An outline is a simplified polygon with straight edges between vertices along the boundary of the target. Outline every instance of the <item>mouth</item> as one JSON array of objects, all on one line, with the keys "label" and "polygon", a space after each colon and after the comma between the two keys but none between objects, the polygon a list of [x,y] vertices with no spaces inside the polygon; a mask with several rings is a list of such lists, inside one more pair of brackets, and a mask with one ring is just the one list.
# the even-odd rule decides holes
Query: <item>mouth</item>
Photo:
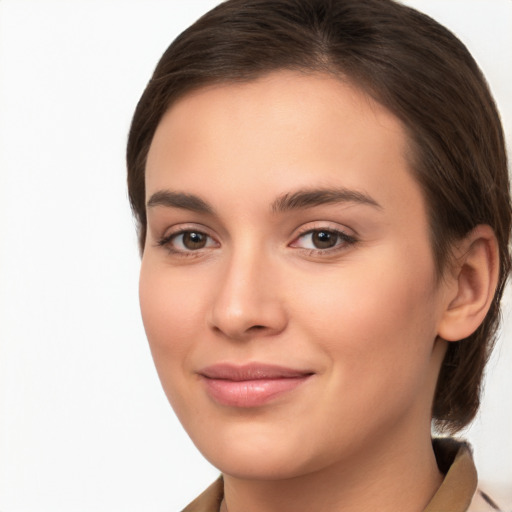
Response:
[{"label": "mouth", "polygon": [[272,365],[256,363],[241,366],[228,364],[220,364],[207,367],[198,372],[204,384],[207,393],[211,399],[222,405],[241,408],[260,407],[282,395],[292,391],[303,384],[313,376],[314,372]]}]

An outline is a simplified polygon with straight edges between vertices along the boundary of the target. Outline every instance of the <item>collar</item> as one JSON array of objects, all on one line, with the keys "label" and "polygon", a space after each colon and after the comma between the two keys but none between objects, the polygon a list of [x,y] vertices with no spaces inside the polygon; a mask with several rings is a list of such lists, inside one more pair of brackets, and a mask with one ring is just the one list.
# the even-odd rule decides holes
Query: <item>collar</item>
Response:
[{"label": "collar", "polygon": [[459,512],[463,512],[468,511],[477,487],[477,473],[473,460],[470,446],[464,442],[459,442],[449,438],[439,438],[433,440],[433,448],[440,471],[444,473],[445,477],[441,485],[423,512],[438,512],[442,511]]}]

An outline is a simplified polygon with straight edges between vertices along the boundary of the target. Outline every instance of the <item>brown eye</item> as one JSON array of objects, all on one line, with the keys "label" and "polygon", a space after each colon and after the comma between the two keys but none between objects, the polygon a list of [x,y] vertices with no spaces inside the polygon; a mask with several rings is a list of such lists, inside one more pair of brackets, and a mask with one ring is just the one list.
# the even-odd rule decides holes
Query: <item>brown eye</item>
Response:
[{"label": "brown eye", "polygon": [[218,242],[210,236],[203,232],[190,230],[185,230],[171,234],[161,239],[158,243],[159,246],[167,248],[172,254],[180,254],[185,255],[192,252],[215,248],[219,246]]},{"label": "brown eye", "polygon": [[325,251],[331,252],[338,250],[346,249],[350,246],[354,245],[357,241],[355,237],[337,229],[323,229],[312,229],[305,232],[293,241],[289,246],[296,248],[306,249],[313,252],[318,251],[318,254],[322,254]]},{"label": "brown eye", "polygon": [[319,230],[321,231],[316,231],[312,232],[311,241],[315,248],[320,249],[328,249],[334,247],[338,242],[339,237],[338,233],[324,230]]},{"label": "brown eye", "polygon": [[195,250],[205,248],[207,243],[208,237],[204,233],[189,231],[181,234],[182,239],[182,243],[185,248],[189,250]]}]

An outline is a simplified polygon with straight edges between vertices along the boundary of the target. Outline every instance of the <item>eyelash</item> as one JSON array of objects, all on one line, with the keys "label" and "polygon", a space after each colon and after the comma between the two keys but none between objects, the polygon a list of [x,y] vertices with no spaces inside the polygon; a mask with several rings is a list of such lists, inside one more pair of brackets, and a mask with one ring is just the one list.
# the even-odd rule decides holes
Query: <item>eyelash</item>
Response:
[{"label": "eyelash", "polygon": [[[313,229],[309,228],[298,234],[290,245],[288,246],[300,250],[308,256],[320,256],[326,254],[332,255],[344,250],[358,242],[357,238],[339,229],[318,227]],[[171,242],[177,238],[186,234],[196,234],[204,236],[218,244],[214,238],[203,231],[196,229],[183,229],[167,235],[158,240],[156,246],[166,248],[170,254],[182,257],[199,257],[204,249],[208,249],[211,247],[203,247],[196,249],[177,249],[173,247]],[[312,249],[302,248],[294,244],[299,240],[309,235],[323,232],[337,237],[336,243],[333,247],[329,247],[324,249],[316,248]]]},{"label": "eyelash", "polygon": [[[358,242],[357,238],[339,229],[320,227],[306,229],[298,235],[290,245],[291,247],[295,247],[305,252],[306,255],[311,256],[320,256],[326,254],[334,255],[341,251],[345,250]],[[323,232],[337,237],[336,244],[332,247],[322,249],[318,248],[312,249],[298,247],[293,245],[299,240],[309,235],[313,235],[315,233],[321,233]]]},{"label": "eyelash", "polygon": [[197,257],[201,255],[204,248],[192,249],[177,249],[172,245],[172,241],[181,236],[188,234],[196,234],[201,235],[207,237],[207,239],[212,240],[216,243],[215,239],[203,231],[199,229],[194,229],[190,228],[188,229],[182,229],[164,236],[158,240],[156,246],[165,248],[170,254],[180,257]]}]

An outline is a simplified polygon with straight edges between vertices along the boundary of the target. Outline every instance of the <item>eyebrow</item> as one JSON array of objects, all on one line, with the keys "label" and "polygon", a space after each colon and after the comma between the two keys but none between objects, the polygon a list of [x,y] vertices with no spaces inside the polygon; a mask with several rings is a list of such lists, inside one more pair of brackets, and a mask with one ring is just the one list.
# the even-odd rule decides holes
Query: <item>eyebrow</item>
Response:
[{"label": "eyebrow", "polygon": [[[305,209],[326,204],[341,203],[356,203],[371,206],[378,209],[382,209],[381,205],[375,200],[364,192],[343,188],[326,188],[322,189],[305,189],[285,194],[277,198],[271,205],[271,211],[275,213],[283,213],[290,210]],[[159,206],[184,209],[205,214],[214,214],[214,209],[208,203],[196,195],[179,192],[174,192],[167,190],[161,190],[153,194],[147,202],[147,208]]]},{"label": "eyebrow", "polygon": [[174,192],[166,190],[161,190],[153,194],[147,202],[147,208],[151,208],[156,206],[160,206],[190,210],[198,213],[211,214],[214,212],[213,208],[201,198],[195,195],[178,192]]},{"label": "eyebrow", "polygon": [[341,203],[356,203],[371,206],[380,210],[382,207],[375,199],[363,192],[344,188],[327,188],[323,189],[306,189],[282,195],[272,203],[272,211],[276,213],[285,212],[291,210],[310,208],[326,204]]}]

